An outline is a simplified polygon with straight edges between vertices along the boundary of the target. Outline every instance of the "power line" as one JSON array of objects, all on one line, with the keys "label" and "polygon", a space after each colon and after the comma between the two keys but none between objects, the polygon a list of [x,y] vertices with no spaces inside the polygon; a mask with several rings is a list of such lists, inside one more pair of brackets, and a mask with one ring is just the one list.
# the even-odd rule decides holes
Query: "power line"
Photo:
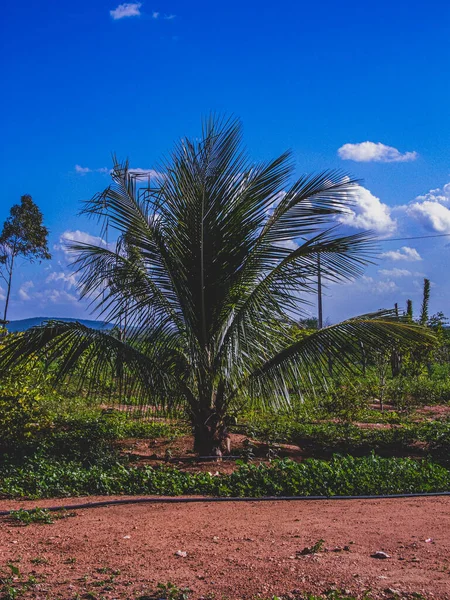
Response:
[{"label": "power line", "polygon": [[401,238],[394,238],[384,239],[378,238],[378,241],[383,242],[388,242],[403,241],[421,239],[437,238],[444,237],[450,237],[450,233],[446,234],[438,234],[422,236],[405,237]]}]

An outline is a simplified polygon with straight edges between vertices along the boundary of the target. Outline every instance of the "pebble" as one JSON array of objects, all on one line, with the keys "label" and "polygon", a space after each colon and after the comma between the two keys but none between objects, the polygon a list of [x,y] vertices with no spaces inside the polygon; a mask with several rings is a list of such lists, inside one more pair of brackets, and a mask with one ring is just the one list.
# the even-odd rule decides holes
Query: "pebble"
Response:
[{"label": "pebble", "polygon": [[372,558],[381,559],[387,559],[391,558],[390,555],[382,551],[377,551],[371,555]]},{"label": "pebble", "polygon": [[401,596],[403,594],[400,591],[392,588],[386,588],[385,591],[387,593],[393,595]]}]

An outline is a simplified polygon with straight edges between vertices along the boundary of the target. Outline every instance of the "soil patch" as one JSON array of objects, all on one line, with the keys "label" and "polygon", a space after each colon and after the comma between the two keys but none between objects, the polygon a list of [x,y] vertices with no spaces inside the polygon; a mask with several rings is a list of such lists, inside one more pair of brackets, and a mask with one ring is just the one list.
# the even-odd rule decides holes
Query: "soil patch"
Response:
[{"label": "soil patch", "polygon": [[[221,460],[217,460],[217,456],[206,459],[199,458],[193,451],[193,437],[189,435],[178,437],[174,439],[156,438],[151,440],[135,439],[121,440],[118,445],[123,454],[128,455],[132,461],[137,461],[137,464],[156,466],[163,462],[189,472],[207,471],[211,472],[230,473],[236,468],[236,457],[244,457],[247,449],[246,443],[247,437],[244,435],[231,433],[232,451],[231,457],[224,455]],[[260,462],[268,462],[275,457],[282,458],[289,458],[299,461],[310,456],[298,446],[291,444],[282,444],[270,445],[257,440],[251,440],[253,457]]]},{"label": "soil patch", "polygon": [[[56,521],[51,525],[16,526],[3,517],[0,521],[0,567],[4,573],[11,561],[19,567],[22,578],[35,577],[37,582],[24,595],[28,598],[119,598],[134,599],[154,591],[159,581],[193,589],[190,598],[249,599],[258,595],[263,598],[299,591],[321,593],[332,588],[342,588],[360,597],[368,589],[374,598],[392,598],[394,589],[406,597],[450,599],[450,497],[352,501],[282,501],[276,502],[168,504],[141,504],[78,510],[76,516]],[[0,509],[35,507],[37,502],[0,501]],[[315,544],[322,539],[325,551],[302,555],[300,551]],[[63,503],[54,499],[37,503],[42,507]],[[377,552],[385,552],[391,558],[379,559],[370,557]],[[80,502],[80,498],[64,500],[65,507]]]}]

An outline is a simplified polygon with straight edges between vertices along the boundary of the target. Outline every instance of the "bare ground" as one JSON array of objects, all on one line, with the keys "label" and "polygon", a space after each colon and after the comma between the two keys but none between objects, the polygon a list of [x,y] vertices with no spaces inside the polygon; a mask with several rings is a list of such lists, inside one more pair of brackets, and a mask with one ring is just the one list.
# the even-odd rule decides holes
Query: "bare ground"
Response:
[{"label": "bare ground", "polygon": [[[373,598],[391,598],[397,590],[399,597],[450,600],[450,497],[410,499],[254,502],[245,503],[141,504],[77,510],[76,516],[56,521],[53,525],[34,524],[24,527],[14,525],[4,517],[0,519],[0,569],[5,573],[11,560],[20,568],[22,580],[32,574],[38,581],[24,594],[30,598],[121,598],[134,599],[154,591],[158,582],[169,582],[194,590],[190,598],[238,599],[307,592],[321,593],[332,588],[345,589],[359,597],[369,589]],[[0,510],[35,507],[36,502],[0,501]],[[296,553],[324,539],[325,551],[301,557]],[[81,499],[69,499],[62,501],[39,501],[41,507],[62,503],[68,507]],[[371,558],[372,553],[382,550],[391,556],[386,559]],[[175,556],[178,550],[188,553],[186,557]]]}]

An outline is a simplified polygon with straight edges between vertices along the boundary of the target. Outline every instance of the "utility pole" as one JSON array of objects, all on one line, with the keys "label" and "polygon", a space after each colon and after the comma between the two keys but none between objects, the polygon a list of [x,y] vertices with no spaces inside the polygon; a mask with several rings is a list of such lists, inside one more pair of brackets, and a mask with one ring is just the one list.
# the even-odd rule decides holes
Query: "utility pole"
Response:
[{"label": "utility pole", "polygon": [[318,329],[322,329],[323,325],[323,318],[322,295],[322,289],[321,270],[321,266],[320,251],[317,254],[317,264],[318,282],[317,286],[318,298]]}]

